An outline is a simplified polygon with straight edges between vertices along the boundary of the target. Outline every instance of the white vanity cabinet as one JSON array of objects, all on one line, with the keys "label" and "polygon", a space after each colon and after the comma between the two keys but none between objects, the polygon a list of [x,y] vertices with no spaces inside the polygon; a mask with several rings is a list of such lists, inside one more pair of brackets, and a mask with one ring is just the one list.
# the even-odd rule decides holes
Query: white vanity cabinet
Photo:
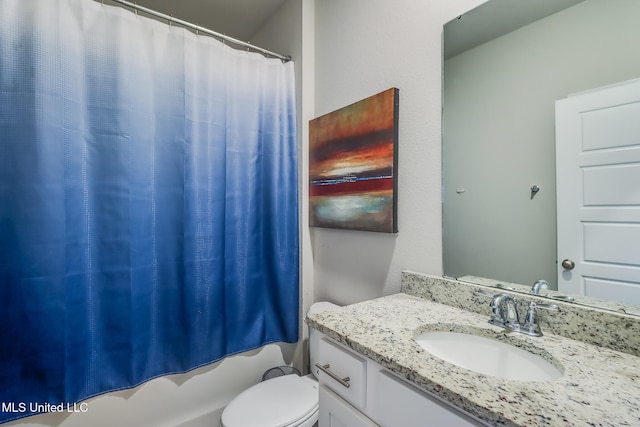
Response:
[{"label": "white vanity cabinet", "polygon": [[358,354],[329,338],[324,335],[319,343],[318,354],[318,364],[322,366],[319,375],[320,388],[319,409],[319,427],[370,427],[375,426],[390,427],[443,426],[452,427],[485,426],[489,425],[454,407],[435,396],[410,384],[376,363]]}]

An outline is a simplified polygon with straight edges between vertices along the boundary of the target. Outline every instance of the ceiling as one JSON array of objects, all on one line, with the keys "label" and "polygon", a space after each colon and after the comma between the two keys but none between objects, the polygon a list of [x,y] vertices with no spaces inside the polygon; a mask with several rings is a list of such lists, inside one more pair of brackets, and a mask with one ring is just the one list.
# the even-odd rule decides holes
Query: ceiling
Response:
[{"label": "ceiling", "polygon": [[[445,59],[479,45],[583,1],[584,0],[537,0],[533,1],[517,0],[490,0],[446,24],[444,29],[445,45]],[[128,0],[128,1],[201,26],[237,39],[243,41],[249,41],[287,0]],[[104,3],[113,4],[110,0],[104,0]]]},{"label": "ceiling", "polygon": [[445,24],[444,31],[444,58],[446,59],[487,42],[538,20],[579,3],[584,0],[537,0],[533,1],[521,0],[489,0],[478,7]]},{"label": "ceiling", "polygon": [[[287,0],[146,0],[128,0],[128,1],[198,25],[222,34],[244,41],[250,41],[256,33],[282,5]],[[107,0],[105,4],[115,4]]]}]

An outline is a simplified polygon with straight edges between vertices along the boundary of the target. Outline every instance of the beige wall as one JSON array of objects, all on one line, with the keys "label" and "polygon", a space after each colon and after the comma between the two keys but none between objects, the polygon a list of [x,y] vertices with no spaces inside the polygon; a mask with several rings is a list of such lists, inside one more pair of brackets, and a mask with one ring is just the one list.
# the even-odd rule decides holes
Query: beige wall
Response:
[{"label": "beige wall", "polygon": [[399,231],[397,235],[315,228],[311,229],[314,275],[315,299],[345,304],[373,298],[400,291],[400,271],[407,269],[438,275],[442,274],[441,211],[441,36],[443,24],[478,4],[482,0],[348,0],[317,0],[315,12],[315,116],[321,115],[392,87],[399,87],[399,192],[398,223]]}]

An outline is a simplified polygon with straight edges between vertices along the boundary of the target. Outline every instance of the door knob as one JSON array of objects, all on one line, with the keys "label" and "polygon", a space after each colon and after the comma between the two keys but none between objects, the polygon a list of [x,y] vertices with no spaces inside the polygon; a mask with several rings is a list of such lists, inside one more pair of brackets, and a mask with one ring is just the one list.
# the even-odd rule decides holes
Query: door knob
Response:
[{"label": "door knob", "polygon": [[572,270],[575,266],[575,262],[569,259],[564,259],[561,264],[564,269],[567,270]]}]

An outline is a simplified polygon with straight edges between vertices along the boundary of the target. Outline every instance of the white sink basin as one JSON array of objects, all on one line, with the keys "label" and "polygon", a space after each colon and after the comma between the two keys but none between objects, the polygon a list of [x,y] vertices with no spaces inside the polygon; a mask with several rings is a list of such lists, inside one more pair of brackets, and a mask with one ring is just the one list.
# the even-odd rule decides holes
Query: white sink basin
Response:
[{"label": "white sink basin", "polygon": [[558,368],[540,356],[506,343],[492,339],[466,333],[438,331],[420,333],[414,339],[424,349],[435,356],[460,367],[480,373],[511,380],[528,381],[548,381],[556,379],[564,375]]}]

